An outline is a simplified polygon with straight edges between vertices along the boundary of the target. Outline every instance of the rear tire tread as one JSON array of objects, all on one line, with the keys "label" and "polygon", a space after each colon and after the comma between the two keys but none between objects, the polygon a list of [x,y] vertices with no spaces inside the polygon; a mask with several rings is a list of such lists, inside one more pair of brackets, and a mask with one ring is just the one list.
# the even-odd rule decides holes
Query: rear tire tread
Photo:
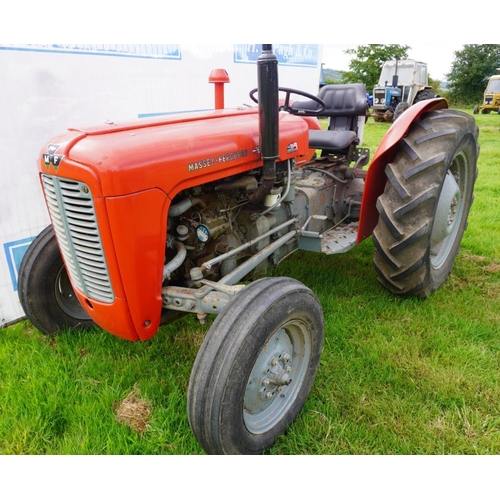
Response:
[{"label": "rear tire tread", "polygon": [[[413,295],[426,297],[441,285],[451,271],[454,258],[458,251],[463,232],[467,225],[467,217],[473,198],[473,186],[478,173],[476,163],[479,150],[477,143],[478,129],[472,117],[458,111],[446,109],[426,113],[420,120],[413,122],[404,138],[398,144],[395,157],[386,167],[387,184],[384,192],[379,198],[376,205],[379,212],[379,222],[372,235],[375,248],[374,265],[381,283],[392,292],[399,295]],[[466,159],[466,166],[461,180],[467,192],[461,193],[464,206],[464,211],[452,243],[440,269],[434,269],[431,264],[431,237],[436,209],[446,174],[458,154],[463,154]]]}]

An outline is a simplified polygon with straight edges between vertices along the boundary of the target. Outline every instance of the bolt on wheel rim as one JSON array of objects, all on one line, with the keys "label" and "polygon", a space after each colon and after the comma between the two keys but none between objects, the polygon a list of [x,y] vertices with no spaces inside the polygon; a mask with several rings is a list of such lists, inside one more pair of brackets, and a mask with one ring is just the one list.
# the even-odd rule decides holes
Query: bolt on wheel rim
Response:
[{"label": "bolt on wheel rim", "polygon": [[243,403],[244,409],[243,413],[245,425],[248,431],[254,434],[261,434],[274,427],[283,417],[293,404],[301,387],[307,372],[312,350],[311,339],[308,328],[304,322],[298,320],[294,320],[285,324],[272,335],[261,350],[248,380]]}]

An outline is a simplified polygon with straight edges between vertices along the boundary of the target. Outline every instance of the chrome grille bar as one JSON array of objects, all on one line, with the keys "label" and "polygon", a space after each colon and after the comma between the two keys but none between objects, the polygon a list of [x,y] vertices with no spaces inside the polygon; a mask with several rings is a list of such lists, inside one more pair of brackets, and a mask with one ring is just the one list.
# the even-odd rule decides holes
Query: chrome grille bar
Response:
[{"label": "chrome grille bar", "polygon": [[111,303],[115,301],[96,218],[92,195],[88,186],[84,183],[68,179],[42,174],[42,182],[48,207],[57,239],[65,260],[67,270],[75,287],[87,297],[106,303]]}]

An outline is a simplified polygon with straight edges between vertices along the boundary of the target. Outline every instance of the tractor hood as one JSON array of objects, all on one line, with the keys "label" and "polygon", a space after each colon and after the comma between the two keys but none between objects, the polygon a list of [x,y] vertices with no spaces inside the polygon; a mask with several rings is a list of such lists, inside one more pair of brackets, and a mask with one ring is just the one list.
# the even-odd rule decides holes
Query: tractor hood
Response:
[{"label": "tractor hood", "polygon": [[[111,123],[97,128],[72,128],[66,133],[56,137],[41,150],[40,172],[85,182],[91,185],[95,197],[121,196],[157,187],[172,197],[182,189],[250,170],[262,165],[259,143],[259,116],[257,108],[216,110],[200,113],[181,114],[146,120],[140,120],[124,125]],[[287,113],[279,113],[279,161],[309,155],[308,142],[308,122],[301,118],[292,116]]]}]

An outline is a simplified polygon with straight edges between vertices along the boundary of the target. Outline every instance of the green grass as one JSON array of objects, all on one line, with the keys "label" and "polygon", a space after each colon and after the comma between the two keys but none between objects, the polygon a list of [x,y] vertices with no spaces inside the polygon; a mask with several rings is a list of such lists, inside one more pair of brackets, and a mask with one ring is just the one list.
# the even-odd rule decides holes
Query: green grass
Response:
[{"label": "green grass", "polygon": [[[455,263],[454,271],[443,287],[426,300],[395,298],[378,284],[372,265],[373,245],[369,239],[346,254],[329,256],[298,251],[273,271],[273,275],[287,275],[302,281],[319,296],[325,315],[325,344],[318,374],[309,399],[297,420],[268,453],[273,454],[496,454],[500,448],[500,188],[500,115],[475,115],[480,131],[481,151],[475,197],[461,251]],[[189,427],[186,412],[186,395],[191,367],[207,327],[200,326],[194,317],[187,317],[163,328],[148,343],[129,343],[99,330],[88,333],[63,333],[53,338],[42,336],[27,320],[0,331],[0,454],[48,454],[71,455],[96,454],[203,454]],[[142,432],[117,421],[118,404],[132,392],[149,404],[148,427]],[[389,125],[368,120],[364,141],[374,151]]]}]

